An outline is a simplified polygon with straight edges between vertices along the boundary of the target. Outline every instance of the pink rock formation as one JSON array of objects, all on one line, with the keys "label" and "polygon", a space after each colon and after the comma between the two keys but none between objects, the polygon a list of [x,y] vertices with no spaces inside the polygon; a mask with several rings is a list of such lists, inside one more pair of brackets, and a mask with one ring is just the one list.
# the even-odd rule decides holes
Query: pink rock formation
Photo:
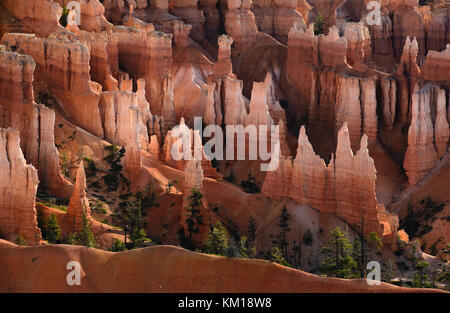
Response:
[{"label": "pink rock formation", "polygon": [[273,120],[270,115],[267,104],[267,90],[265,82],[254,82],[253,85],[251,99],[249,105],[249,113],[245,117],[243,122],[244,126],[251,125],[259,126],[260,125],[270,125],[274,124]]},{"label": "pink rock formation", "polygon": [[31,165],[27,165],[20,148],[18,130],[10,128],[4,129],[0,129],[0,174],[0,209],[0,231],[3,237],[9,240],[15,240],[14,236],[21,236],[31,245],[35,245],[39,243],[41,239],[41,233],[37,225],[37,219],[35,207],[35,197],[39,180],[36,169]]},{"label": "pink rock formation", "polygon": [[70,197],[73,189],[73,185],[61,175],[59,168],[59,155],[54,143],[54,135],[55,113],[54,111],[34,102],[33,83],[33,75],[36,64],[31,57],[14,53],[0,51],[0,70],[3,74],[3,78],[0,82],[0,127],[12,127],[19,130],[21,139],[21,147],[28,162],[37,168],[41,182],[41,186],[54,196],[66,198]]},{"label": "pink rock formation", "polygon": [[226,31],[233,39],[235,43],[236,47],[238,51],[243,51],[247,48],[251,46],[256,41],[257,37],[257,30],[255,18],[254,14],[250,10],[251,4],[252,4],[251,0],[227,0],[228,10],[225,14],[225,25]]},{"label": "pink rock formation", "polygon": [[297,0],[274,0],[272,4],[274,7],[274,33],[275,37],[281,42],[287,44],[288,34],[292,26],[295,25],[301,28],[306,29],[306,25],[302,15],[297,11]]},{"label": "pink rock formation", "polygon": [[191,159],[186,162],[186,166],[184,172],[184,187],[185,195],[189,196],[190,194],[190,190],[193,188],[201,189],[203,180],[203,172],[201,164],[201,160],[199,160]]},{"label": "pink rock formation", "polygon": [[308,115],[311,121],[317,120],[319,115],[317,103],[318,99],[316,85],[318,75],[316,66],[319,65],[318,44],[318,37],[314,36],[314,26],[312,23],[306,31],[296,27],[292,27],[288,36],[288,48],[286,64],[287,78],[289,82],[298,91],[298,96],[292,98],[295,102],[291,111],[297,114],[295,117],[297,121]]},{"label": "pink rock formation", "polygon": [[106,92],[102,93],[102,97],[100,102],[100,106],[102,114],[102,120],[104,121],[105,137],[109,142],[122,146],[126,146],[135,140],[136,132],[140,127],[145,128],[145,132],[147,135],[144,142],[148,143],[148,134],[146,127],[143,123],[143,118],[139,110],[136,93],[125,91],[118,92]]},{"label": "pink rock formation", "polygon": [[408,133],[408,147],[405,156],[403,166],[408,177],[408,182],[413,185],[427,174],[427,173],[435,164],[437,160],[437,153],[433,142],[434,132],[430,112],[430,103],[433,89],[431,83],[420,90],[417,85],[412,96],[411,122]]},{"label": "pink rock formation", "polygon": [[446,49],[439,52],[437,51],[429,50],[426,58],[425,63],[421,69],[421,73],[424,80],[430,81],[441,82],[447,86],[450,86],[450,80],[449,76],[450,70],[449,59],[450,61],[450,44],[447,44]]},{"label": "pink rock formation", "polygon": [[215,42],[217,37],[219,26],[220,28],[220,15],[219,11],[216,7],[218,0],[199,0],[200,7],[203,12],[205,19],[205,23],[204,25],[206,38],[211,42]]},{"label": "pink rock formation", "polygon": [[287,124],[286,119],[286,114],[284,110],[281,106],[279,102],[275,98],[275,86],[272,73],[268,72],[266,75],[264,82],[266,90],[266,94],[267,98],[266,101],[270,115],[275,123],[273,124],[278,124],[281,120],[285,126]]},{"label": "pink rock formation", "polygon": [[172,61],[172,35],[159,32],[150,32],[150,62],[149,67],[145,69],[146,91],[147,100],[149,101],[151,110],[153,114],[161,115],[163,105],[165,100],[167,103],[167,97],[170,97],[170,87],[168,79],[170,72],[170,68]]},{"label": "pink rock formation", "polygon": [[268,197],[275,198],[280,198],[289,197],[289,194],[293,170],[292,167],[292,161],[290,156],[280,156],[278,168],[274,171],[268,171],[265,177],[262,187],[261,192]]},{"label": "pink rock formation", "polygon": [[405,40],[408,36],[411,38],[417,38],[417,46],[418,50],[417,52],[420,57],[424,56],[426,51],[425,46],[425,41],[426,35],[424,18],[420,10],[412,6],[408,5],[401,9],[395,10],[392,17],[392,35],[394,54],[397,61],[400,61]]},{"label": "pink rock formation", "polygon": [[252,9],[253,14],[254,13],[259,30],[273,36],[282,43],[287,44],[288,34],[292,26],[297,25],[298,28],[307,29],[302,14],[297,11],[297,0],[283,1],[279,0],[275,1],[260,0],[256,0]]},{"label": "pink rock formation", "polygon": [[218,54],[218,60],[214,67],[214,77],[221,77],[228,74],[232,74],[233,72],[231,60],[231,46],[234,40],[230,36],[226,35],[220,35],[218,38],[218,43],[219,47]]},{"label": "pink rock formation", "polygon": [[62,13],[62,8],[57,3],[52,0],[3,0],[2,4],[13,16],[22,22],[22,27],[23,31],[35,33],[41,36],[47,36],[52,33],[62,31],[63,27],[59,23],[59,19]]},{"label": "pink rock formation", "polygon": [[359,95],[360,93],[360,88],[359,79],[355,77],[351,77],[339,76],[336,98],[335,121],[335,131],[339,130],[344,123],[347,123],[350,136],[351,147],[356,150],[361,137],[361,104]]},{"label": "pink rock formation", "polygon": [[[384,207],[376,200],[375,190],[376,172],[373,159],[369,155],[367,147],[367,136],[362,136],[360,148],[354,156],[350,146],[350,135],[345,122],[338,133],[338,143],[336,153],[336,157],[332,157],[328,165],[315,153],[306,135],[305,127],[302,126],[299,134],[297,154],[290,172],[290,159],[280,159],[280,166],[275,172],[267,174],[263,187],[263,194],[272,197],[282,197],[287,194],[295,201],[302,204],[307,204],[322,212],[331,213],[341,217],[349,223],[361,226],[364,222],[364,232],[376,231],[387,242],[393,242],[398,225],[398,217],[385,211]],[[287,183],[291,176],[291,183]]]},{"label": "pink rock formation", "polygon": [[368,28],[361,23],[347,23],[344,32],[344,36],[347,40],[348,44],[347,55],[347,60],[350,65],[355,68],[364,68],[367,67],[363,65],[366,61],[370,61],[372,59],[371,46],[371,40]]},{"label": "pink rock formation", "polygon": [[365,78],[360,80],[360,89],[361,105],[362,127],[361,133],[363,133],[367,135],[369,141],[373,141],[377,138],[378,124],[378,119],[376,109],[377,109],[376,88],[376,79],[372,78]]},{"label": "pink rock formation", "polygon": [[198,0],[169,0],[169,12],[174,15],[179,17],[186,23],[192,25],[191,35],[194,40],[198,40],[200,41],[204,39],[205,33],[203,27],[205,23],[205,17],[202,10],[198,10]]},{"label": "pink rock formation", "polygon": [[114,33],[108,33],[104,32],[100,33],[82,31],[77,34],[76,38],[84,43],[89,48],[90,54],[90,70],[91,80],[100,83],[103,91],[118,91],[118,82],[114,75],[117,75],[119,67],[118,48],[119,37]]},{"label": "pink rock formation", "polygon": [[435,87],[435,96],[437,101],[436,106],[435,131],[434,135],[436,148],[437,152],[437,157],[439,158],[443,156],[447,151],[447,146],[449,139],[449,124],[447,120],[446,101],[445,90]]},{"label": "pink rock formation", "polygon": [[[360,148],[354,157],[349,146],[349,134],[344,124],[338,135],[338,142],[335,161],[335,186],[337,215],[343,217],[349,224],[363,225],[366,232],[374,231],[381,236],[385,237],[383,228],[380,217],[378,213],[383,211],[381,207],[377,202],[375,191],[376,172],[373,159],[369,155],[367,147],[367,137],[364,135],[361,140]],[[395,233],[397,229],[390,229],[390,233]],[[341,187],[346,184],[352,187],[346,188]]]},{"label": "pink rock formation", "polygon": [[[99,0],[91,0],[87,1],[81,0],[76,0],[80,5],[81,13],[79,17],[80,22],[79,29],[85,30],[89,32],[93,31],[95,32],[99,32],[113,26],[107,21],[104,15],[105,13],[105,8]],[[73,7],[69,5],[71,1],[67,0],[55,0],[62,6],[66,6],[70,11]]]},{"label": "pink rock formation", "polygon": [[339,32],[338,27],[334,26],[329,29],[328,35],[319,36],[319,45],[318,43],[320,61],[324,66],[350,68],[349,64],[347,62],[347,48],[348,42],[345,37],[339,37]]},{"label": "pink rock formation", "polygon": [[222,119],[221,106],[220,101],[220,90],[217,89],[217,85],[214,81],[209,81],[207,87],[208,96],[207,97],[207,101],[203,115],[203,122],[207,125],[221,125]]},{"label": "pink rock formation", "polygon": [[374,23],[368,26],[370,33],[371,40],[372,44],[372,49],[373,61],[380,67],[388,70],[393,69],[395,65],[395,61],[392,42],[392,22],[389,15],[381,13],[381,24]]},{"label": "pink rock formation", "polygon": [[188,45],[189,35],[190,32],[192,28],[192,25],[186,24],[180,21],[176,20],[174,23],[174,42],[177,46],[181,47],[185,47]]},{"label": "pink rock formation", "polygon": [[426,41],[426,45],[428,50],[440,51],[446,49],[446,43],[450,41],[450,26],[449,22],[450,18],[450,8],[447,7],[433,12],[431,20],[427,23]]},{"label": "pink rock formation", "polygon": [[388,129],[392,129],[395,120],[396,114],[396,80],[385,77],[381,77],[382,100],[383,122],[385,127]]},{"label": "pink rock formation", "polygon": [[89,219],[91,212],[89,202],[87,198],[86,191],[86,180],[83,162],[80,162],[77,171],[74,191],[69,203],[66,217],[68,224],[72,226],[73,232],[80,232],[82,228],[83,214]]},{"label": "pink rock formation", "polygon": [[238,125],[243,123],[243,116],[247,115],[244,97],[242,93],[243,84],[241,80],[234,79],[226,76],[223,80],[223,96],[224,118],[224,123],[227,125]]},{"label": "pink rock formation", "polygon": [[322,88],[320,94],[320,102],[310,107],[310,114],[314,114],[315,119],[321,121],[326,127],[334,132],[337,138],[337,131],[346,122],[350,133],[352,149],[356,151],[362,134],[365,133],[369,136],[369,140],[376,140],[377,128],[376,101],[376,80],[372,77],[366,78],[349,76],[345,74],[329,70],[325,70],[320,75],[320,85]]},{"label": "pink rock formation", "polygon": [[100,98],[101,86],[90,80],[90,68],[89,64],[90,58],[90,53],[88,47],[81,42],[70,40],[63,36],[59,37],[39,38],[34,35],[20,34],[7,34],[2,38],[2,43],[9,47],[13,46],[17,47],[18,52],[31,55],[35,61],[37,65],[35,74],[38,80],[42,80],[60,105],[65,113],[75,124],[100,137],[103,137],[103,132],[98,105]]},{"label": "pink rock formation", "polygon": [[324,28],[325,30],[334,25],[336,25],[336,9],[340,6],[346,1],[343,0],[308,0],[307,2],[313,7],[313,11],[310,12],[309,21],[313,22],[318,15],[319,11],[322,16],[324,23]]}]

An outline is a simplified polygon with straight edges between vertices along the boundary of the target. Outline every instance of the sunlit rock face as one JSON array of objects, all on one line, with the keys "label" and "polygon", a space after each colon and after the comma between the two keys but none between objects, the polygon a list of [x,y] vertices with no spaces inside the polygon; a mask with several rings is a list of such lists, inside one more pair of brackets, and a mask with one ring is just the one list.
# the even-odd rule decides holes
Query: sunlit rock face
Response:
[{"label": "sunlit rock face", "polygon": [[25,239],[28,244],[34,245],[38,244],[41,239],[41,232],[37,225],[37,219],[35,207],[35,197],[39,181],[36,169],[31,165],[27,165],[19,144],[19,130],[10,128],[6,129],[0,128],[0,174],[0,199],[0,230],[4,238],[13,241],[19,236]]},{"label": "sunlit rock face", "polygon": [[66,198],[70,197],[73,188],[72,184],[68,181],[60,174],[59,163],[59,154],[55,146],[54,136],[55,114],[54,110],[46,107],[42,104],[36,104],[34,100],[33,83],[36,64],[30,56],[4,51],[0,51],[0,69],[3,74],[0,80],[0,127],[12,127],[18,129],[20,134],[20,144],[23,152],[28,163],[30,163],[38,170],[41,186],[53,195]]}]

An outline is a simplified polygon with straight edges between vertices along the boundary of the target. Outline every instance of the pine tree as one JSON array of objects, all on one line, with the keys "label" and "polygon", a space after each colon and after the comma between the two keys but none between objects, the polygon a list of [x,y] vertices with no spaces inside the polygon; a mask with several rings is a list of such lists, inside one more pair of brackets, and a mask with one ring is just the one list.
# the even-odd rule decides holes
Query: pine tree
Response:
[{"label": "pine tree", "polygon": [[321,271],[331,276],[343,278],[349,278],[354,277],[353,272],[357,265],[351,254],[352,254],[352,246],[349,241],[348,232],[343,232],[340,227],[336,227],[330,234],[329,245],[328,247],[323,247],[321,252],[327,255],[324,260],[320,267]]},{"label": "pine tree", "polygon": [[314,33],[316,36],[322,34],[324,34],[324,21],[322,16],[320,12],[318,12],[318,14],[315,20],[314,27]]},{"label": "pine tree", "polygon": [[198,189],[194,187],[191,190],[191,194],[188,200],[188,206],[184,209],[186,209],[186,217],[185,222],[187,226],[187,230],[189,235],[188,240],[192,241],[192,233],[198,233],[200,229],[200,225],[203,225],[203,217],[200,210],[202,205],[202,201],[201,200],[203,196]]},{"label": "pine tree", "polygon": [[124,243],[121,241],[115,238],[110,249],[110,251],[115,252],[119,252],[127,250],[127,249]]},{"label": "pine tree", "polygon": [[432,286],[427,282],[428,280],[428,275],[424,273],[426,269],[429,265],[430,264],[425,261],[424,261],[417,263],[415,266],[416,271],[417,271],[413,278],[412,287],[417,288],[429,288]]},{"label": "pine tree", "polygon": [[254,244],[254,243],[256,239],[256,226],[254,218],[250,216],[249,218],[248,225],[248,241]]},{"label": "pine tree", "polygon": [[96,247],[97,244],[94,236],[91,230],[91,223],[85,213],[83,213],[82,220],[82,227],[81,231],[79,235],[79,240],[82,245],[89,247]]},{"label": "pine tree", "polygon": [[230,244],[228,233],[226,229],[219,220],[218,222],[213,225],[208,234],[206,242],[204,243],[203,252],[211,254],[221,255],[225,256],[228,248],[229,248]]},{"label": "pine tree", "polygon": [[55,214],[52,213],[49,217],[46,223],[46,233],[45,231],[46,236],[44,238],[48,240],[49,243],[59,243],[61,238],[61,229],[59,225],[58,221],[55,215]]},{"label": "pine tree", "polygon": [[282,252],[285,258],[289,257],[288,256],[288,254],[287,247],[288,247],[287,234],[290,230],[289,225],[290,216],[287,211],[286,206],[283,206],[281,213],[279,216],[279,223],[278,225],[280,229],[279,240],[279,245]]},{"label": "pine tree", "polygon": [[288,266],[290,267],[290,265],[286,260],[283,255],[283,254],[279,248],[280,247],[274,246],[270,252],[270,260],[281,265]]},{"label": "pine tree", "polygon": [[397,267],[395,263],[391,258],[386,265],[385,267],[385,271],[383,272],[384,276],[384,281],[391,283],[397,274]]}]

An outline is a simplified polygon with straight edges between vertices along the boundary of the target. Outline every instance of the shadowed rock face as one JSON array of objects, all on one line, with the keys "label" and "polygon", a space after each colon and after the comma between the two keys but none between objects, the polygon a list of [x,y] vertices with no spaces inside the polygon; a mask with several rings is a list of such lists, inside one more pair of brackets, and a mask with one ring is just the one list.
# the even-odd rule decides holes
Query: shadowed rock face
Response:
[{"label": "shadowed rock face", "polygon": [[[0,240],[0,292],[150,292],[203,292],[317,292],[437,292],[432,289],[414,289],[398,287],[383,283],[378,286],[369,286],[365,280],[350,280],[322,277],[278,265],[268,261],[235,259],[201,254],[170,246],[160,246],[141,249],[120,253],[115,253],[77,246],[53,245],[42,247],[19,248],[13,244]],[[67,273],[66,266],[69,261],[78,261],[81,266],[81,286],[68,286],[66,280]],[[35,258],[39,260],[33,267],[25,266]],[[48,264],[53,264],[52,271],[48,272]],[[29,280],[29,276],[37,279]]]}]

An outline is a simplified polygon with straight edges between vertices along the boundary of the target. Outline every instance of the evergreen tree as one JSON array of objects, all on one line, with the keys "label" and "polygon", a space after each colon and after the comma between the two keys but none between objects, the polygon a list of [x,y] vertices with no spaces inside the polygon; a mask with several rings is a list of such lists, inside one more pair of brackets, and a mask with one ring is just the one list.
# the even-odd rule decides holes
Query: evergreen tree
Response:
[{"label": "evergreen tree", "polygon": [[97,244],[94,236],[91,230],[91,223],[87,217],[88,216],[84,213],[83,212],[82,221],[82,227],[81,231],[79,235],[79,240],[82,245],[89,247],[96,247]]},{"label": "evergreen tree", "polygon": [[46,235],[44,238],[48,240],[49,243],[59,243],[61,238],[61,229],[59,225],[58,221],[55,215],[55,214],[52,213],[49,217],[46,223]]},{"label": "evergreen tree", "polygon": [[368,245],[373,249],[375,250],[379,250],[382,246],[383,245],[381,240],[376,232],[370,232],[367,236],[366,240]]},{"label": "evergreen tree", "polygon": [[315,20],[314,25],[314,33],[316,36],[322,34],[324,34],[324,21],[322,16],[320,12],[318,12],[318,14]]},{"label": "evergreen tree", "polygon": [[248,241],[254,244],[254,243],[256,239],[256,226],[254,218],[251,216],[249,217],[248,226]]},{"label": "evergreen tree", "polygon": [[279,223],[278,225],[280,229],[279,240],[279,245],[282,252],[285,258],[287,258],[288,254],[287,249],[289,242],[288,244],[287,238],[287,234],[290,230],[289,225],[290,216],[287,211],[286,206],[283,206],[281,213],[279,216]]},{"label": "evergreen tree", "polygon": [[191,190],[191,194],[188,200],[188,206],[184,209],[186,209],[186,217],[185,222],[187,226],[187,230],[189,235],[188,240],[192,241],[192,233],[198,233],[200,229],[200,225],[203,225],[203,217],[201,214],[201,208],[202,204],[201,200],[203,196],[198,189],[194,187]]},{"label": "evergreen tree", "polygon": [[427,282],[428,280],[428,275],[424,274],[426,269],[429,265],[427,262],[423,261],[416,264],[415,268],[417,272],[415,273],[412,284],[412,287],[417,288],[429,288],[432,286]]},{"label": "evergreen tree", "polygon": [[304,235],[302,240],[304,245],[309,246],[311,246],[313,243],[313,236],[311,231],[309,230],[307,230],[307,231]]},{"label": "evergreen tree", "polygon": [[290,267],[290,265],[286,260],[283,255],[283,254],[279,248],[280,247],[274,246],[270,252],[270,260],[281,265],[288,266]]},{"label": "evergreen tree", "polygon": [[329,245],[328,247],[323,247],[321,252],[327,255],[324,260],[320,267],[321,271],[328,275],[343,278],[349,278],[354,277],[353,272],[357,265],[355,261],[352,256],[352,246],[349,241],[348,232],[343,232],[340,227],[336,227],[330,234]]},{"label": "evergreen tree", "polygon": [[241,236],[240,239],[239,243],[239,247],[240,251],[239,252],[241,256],[241,257],[245,258],[249,258],[249,251],[248,244],[248,240],[246,236]]},{"label": "evergreen tree", "polygon": [[115,238],[110,249],[110,251],[114,252],[118,252],[127,250],[127,249],[124,243],[121,241]]},{"label": "evergreen tree", "polygon": [[228,249],[230,245],[230,242],[227,231],[220,221],[217,221],[211,228],[208,234],[207,239],[203,247],[203,252],[211,254],[221,255],[225,256]]},{"label": "evergreen tree", "polygon": [[394,278],[396,277],[397,273],[397,267],[395,263],[391,258],[386,265],[385,267],[386,269],[383,273],[384,279],[387,283],[391,283]]}]

